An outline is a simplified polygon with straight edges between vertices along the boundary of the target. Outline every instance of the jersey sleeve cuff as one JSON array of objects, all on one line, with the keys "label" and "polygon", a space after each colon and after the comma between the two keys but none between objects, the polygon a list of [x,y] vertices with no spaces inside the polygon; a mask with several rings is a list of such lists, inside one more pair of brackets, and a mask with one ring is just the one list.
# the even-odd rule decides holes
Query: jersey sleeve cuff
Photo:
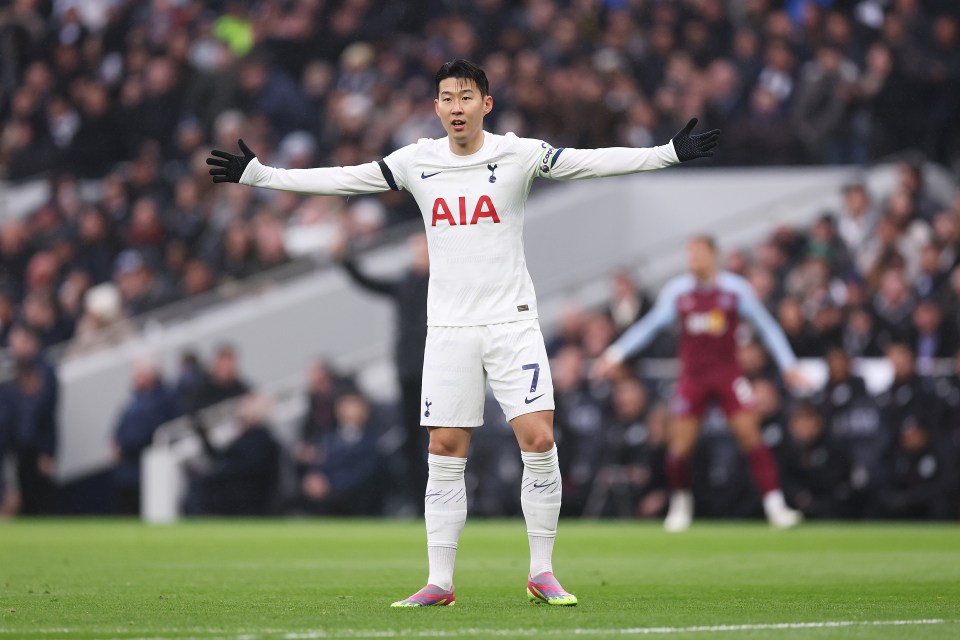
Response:
[{"label": "jersey sleeve cuff", "polygon": [[608,347],[603,353],[603,357],[610,362],[616,364],[622,363],[625,357],[624,351],[615,344]]},{"label": "jersey sleeve cuff", "polygon": [[672,140],[661,147],[664,151],[664,155],[668,160],[672,164],[679,164],[680,162],[679,158],[676,152],[676,150]]},{"label": "jersey sleeve cuff", "polygon": [[240,179],[240,184],[252,186],[255,184],[255,177],[263,165],[254,156],[247,165]]}]

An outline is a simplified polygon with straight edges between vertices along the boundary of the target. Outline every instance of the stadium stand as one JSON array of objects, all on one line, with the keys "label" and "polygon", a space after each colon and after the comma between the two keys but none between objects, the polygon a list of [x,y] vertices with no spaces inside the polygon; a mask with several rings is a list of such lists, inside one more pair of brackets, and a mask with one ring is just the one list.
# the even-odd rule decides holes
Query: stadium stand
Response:
[{"label": "stadium stand", "polygon": [[[202,160],[211,145],[230,149],[240,134],[273,165],[288,167],[351,164],[377,158],[420,137],[441,135],[432,111],[432,72],[445,60],[460,55],[481,61],[490,76],[496,106],[488,126],[569,146],[648,145],[667,139],[693,113],[726,136],[713,164],[731,166],[873,163],[904,152],[917,154],[898,168],[897,188],[880,194],[854,179],[844,186],[842,204],[809,227],[781,228],[764,242],[731,253],[727,267],[746,275],[784,325],[799,355],[820,359],[840,345],[852,357],[906,359],[895,345],[910,345],[916,365],[899,369],[892,391],[855,397],[888,440],[879,454],[852,442],[857,509],[830,506],[850,515],[958,515],[957,373],[960,324],[960,199],[947,200],[924,185],[920,158],[952,168],[955,183],[960,159],[960,7],[950,0],[709,0],[635,3],[484,0],[468,3],[354,1],[341,3],[287,2],[1,0],[0,16],[0,346],[7,347],[12,326],[25,325],[59,360],[65,353],[85,355],[148,330],[152,320],[199,314],[197,300],[224,300],[313,268],[311,257],[326,254],[343,226],[360,249],[388,240],[387,229],[418,218],[410,199],[394,193],[371,199],[304,198],[239,188],[212,190]],[[577,477],[585,477],[578,508],[601,514],[617,505],[596,506],[605,494],[623,496],[615,483],[639,479],[634,462],[608,459],[602,447]],[[613,322],[587,311],[557,338],[595,355],[622,327],[621,311],[612,312]],[[900,387],[927,398],[937,417],[922,419],[896,405]],[[832,409],[821,428],[825,434],[854,440],[848,410]],[[803,412],[781,402],[770,409],[786,440]],[[624,423],[630,400],[599,397],[597,407]],[[4,392],[29,397],[31,370],[21,366]],[[950,502],[921,509],[904,496],[923,494],[928,485]],[[858,468],[860,455],[882,459],[882,481]],[[511,498],[497,496],[479,501],[492,513],[509,508]],[[18,451],[14,427],[2,426],[0,445]],[[728,450],[726,472],[735,497],[735,454]],[[654,399],[667,389],[641,371]],[[631,484],[633,503],[652,493]],[[720,424],[704,443],[725,441]],[[636,442],[637,461],[656,455]],[[715,513],[734,516],[719,497]],[[838,399],[812,398],[821,410]],[[611,491],[593,490],[598,476]]]}]

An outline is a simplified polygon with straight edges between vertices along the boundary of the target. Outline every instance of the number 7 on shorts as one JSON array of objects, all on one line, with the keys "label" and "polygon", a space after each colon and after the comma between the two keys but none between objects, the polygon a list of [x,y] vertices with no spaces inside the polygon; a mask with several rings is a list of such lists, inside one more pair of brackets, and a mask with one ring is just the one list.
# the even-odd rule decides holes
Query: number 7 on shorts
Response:
[{"label": "number 7 on shorts", "polygon": [[533,363],[531,364],[526,364],[522,366],[522,370],[533,370],[533,374],[532,379],[530,390],[531,393],[536,391],[539,381],[540,367],[539,363]]}]

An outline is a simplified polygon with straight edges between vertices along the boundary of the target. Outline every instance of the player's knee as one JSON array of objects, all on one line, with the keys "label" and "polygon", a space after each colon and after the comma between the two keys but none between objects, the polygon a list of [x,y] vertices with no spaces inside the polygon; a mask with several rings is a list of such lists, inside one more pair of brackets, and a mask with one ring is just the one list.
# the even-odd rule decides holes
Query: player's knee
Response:
[{"label": "player's knee", "polygon": [[542,453],[552,450],[555,444],[554,438],[551,432],[538,432],[529,436],[525,443],[523,449],[531,452]]},{"label": "player's knee", "polygon": [[438,438],[431,437],[428,447],[428,452],[433,455],[453,457],[462,457],[462,453],[460,449],[459,443]]},{"label": "player's knee", "polygon": [[673,457],[684,458],[691,456],[695,447],[696,441],[696,436],[691,437],[690,434],[683,434],[682,436],[676,435],[670,438],[668,445],[668,451]]}]

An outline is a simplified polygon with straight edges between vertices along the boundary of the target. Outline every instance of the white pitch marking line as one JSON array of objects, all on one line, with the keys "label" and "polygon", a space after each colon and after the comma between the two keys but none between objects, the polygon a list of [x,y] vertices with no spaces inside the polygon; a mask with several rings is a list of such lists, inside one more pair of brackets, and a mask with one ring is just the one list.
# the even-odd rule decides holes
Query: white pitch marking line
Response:
[{"label": "white pitch marking line", "polygon": [[[686,633],[711,633],[753,631],[762,631],[887,626],[935,625],[958,621],[941,619],[919,619],[913,620],[836,621],[672,627],[599,628],[554,629],[550,630],[522,629],[467,628],[450,631],[438,630],[373,630],[313,631],[293,632],[276,630],[246,631],[241,634],[225,635],[227,630],[213,629],[184,629],[179,632],[191,634],[190,640],[256,640],[260,638],[281,638],[285,640],[321,640],[341,638],[450,638],[466,636],[496,636],[511,637],[579,635],[585,636],[600,635],[664,635]],[[0,634],[50,635],[89,632],[93,630],[64,628],[17,630],[0,628]],[[118,634],[115,640],[168,640],[182,636],[163,635],[173,631],[150,630],[155,635],[134,637],[124,635],[129,630],[116,630],[105,633]],[[217,634],[214,638],[205,634]]]},{"label": "white pitch marking line", "polygon": [[871,621],[836,621],[702,626],[680,627],[594,628],[557,629],[552,630],[469,628],[452,631],[435,630],[369,631],[313,632],[289,633],[283,636],[283,640],[317,640],[341,638],[448,638],[466,636],[495,636],[518,637],[522,636],[607,635],[659,635],[689,633],[713,633],[746,631],[811,629],[868,626],[895,626],[944,624],[949,621],[942,619],[923,619],[917,620]]}]

